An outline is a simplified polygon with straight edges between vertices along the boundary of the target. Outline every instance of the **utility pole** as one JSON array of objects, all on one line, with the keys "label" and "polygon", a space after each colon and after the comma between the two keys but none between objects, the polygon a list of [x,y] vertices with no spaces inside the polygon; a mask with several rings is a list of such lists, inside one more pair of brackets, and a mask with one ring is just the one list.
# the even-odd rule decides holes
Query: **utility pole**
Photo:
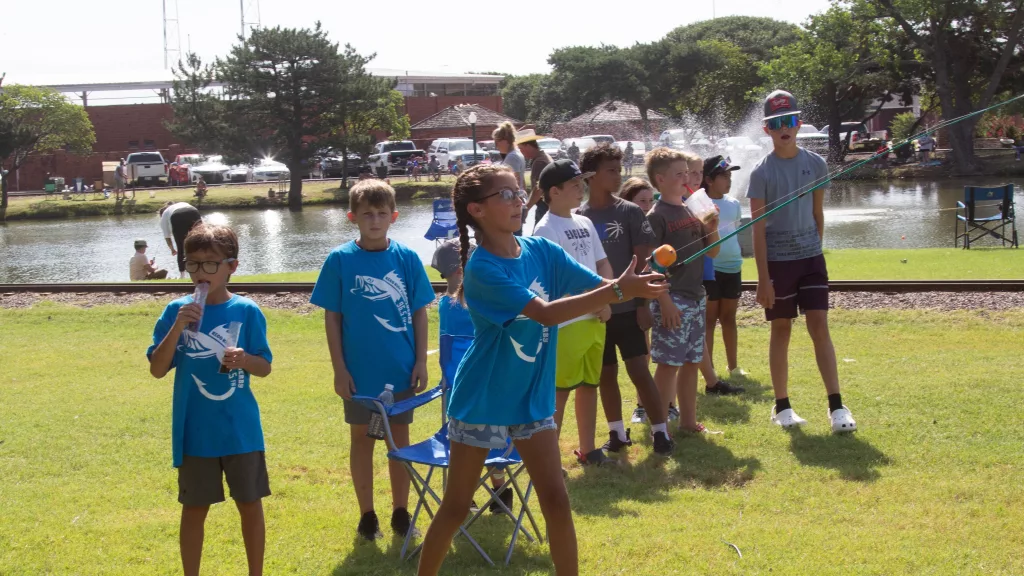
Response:
[{"label": "utility pole", "polygon": [[[178,16],[178,7],[177,0],[172,0],[174,4],[173,8],[174,12],[173,17],[170,17],[167,10],[167,0],[162,0],[163,16],[163,33],[164,55],[164,69],[167,70],[171,61],[170,54],[173,53],[180,59],[180,30]],[[171,29],[169,42],[169,24]]]},{"label": "utility pole", "polygon": [[[240,0],[241,32],[241,36],[244,41],[246,34],[246,26],[258,28],[261,26],[261,15],[260,11],[259,0]],[[256,14],[255,20],[246,19],[246,4],[250,4],[250,8],[254,7]],[[250,14],[249,18],[251,18],[251,10]]]}]

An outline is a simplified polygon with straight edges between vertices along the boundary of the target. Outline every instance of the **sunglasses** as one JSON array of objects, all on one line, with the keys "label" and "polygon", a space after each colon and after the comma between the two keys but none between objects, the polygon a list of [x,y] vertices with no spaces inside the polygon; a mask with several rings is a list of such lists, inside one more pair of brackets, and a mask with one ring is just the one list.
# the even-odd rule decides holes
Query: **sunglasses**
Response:
[{"label": "sunglasses", "polygon": [[769,130],[779,130],[785,128],[794,128],[798,126],[800,120],[798,115],[788,115],[784,116],[771,118],[764,121]]},{"label": "sunglasses", "polygon": [[515,198],[525,202],[527,198],[527,196],[525,192],[521,190],[514,190],[510,188],[505,188],[497,192],[481,197],[477,202],[481,202],[493,196],[500,196],[501,200],[506,203],[512,203]]},{"label": "sunglasses", "polygon": [[712,172],[719,169],[727,171],[731,166],[731,157],[726,157],[718,163],[712,170]]},{"label": "sunglasses", "polygon": [[190,273],[197,273],[201,267],[203,271],[208,274],[213,274],[217,272],[221,263],[229,264],[237,260],[234,258],[228,258],[221,261],[201,261],[185,260],[185,270]]}]

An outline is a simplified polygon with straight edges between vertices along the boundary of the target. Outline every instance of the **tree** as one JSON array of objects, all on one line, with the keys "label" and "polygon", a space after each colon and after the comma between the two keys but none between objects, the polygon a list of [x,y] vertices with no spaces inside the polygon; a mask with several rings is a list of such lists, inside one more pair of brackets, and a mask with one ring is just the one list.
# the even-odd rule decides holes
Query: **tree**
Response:
[{"label": "tree", "polygon": [[880,102],[875,113],[897,92],[911,99],[914,85],[911,76],[904,74],[905,67],[898,40],[881,22],[868,18],[860,18],[837,2],[825,12],[810,17],[805,31],[793,45],[775,49],[776,58],[761,65],[760,72],[766,81],[765,92],[775,88],[787,89],[802,100],[802,110],[823,119],[829,126],[829,159],[842,162],[849,147],[850,131],[845,142],[840,142],[841,121],[863,116],[866,103],[877,98]]},{"label": "tree", "polygon": [[85,109],[72,103],[64,96],[55,90],[14,84],[3,88],[0,92],[0,222],[5,219],[8,202],[8,188],[6,168],[11,171],[17,170],[31,154],[50,152],[61,149],[74,153],[89,153],[96,137]]},{"label": "tree", "polygon": [[548,76],[544,74],[531,74],[523,76],[507,76],[502,83],[501,92],[504,113],[511,117],[521,119],[527,122],[536,122],[541,111],[533,109],[531,100],[537,97],[533,94],[540,88],[541,82]]},{"label": "tree", "polygon": [[[888,21],[901,29],[927,65],[927,72],[934,85],[943,116],[947,121],[988,107],[997,93],[1023,81],[1021,73],[1024,56],[1018,49],[1024,25],[1024,0],[951,0],[940,2],[929,0],[853,0],[853,5],[878,19]],[[947,130],[957,172],[964,174],[977,173],[980,169],[973,147],[974,130],[979,118],[975,116],[950,126]],[[1004,78],[1009,71],[1011,78]]]},{"label": "tree", "polygon": [[[317,23],[314,29],[266,28],[254,30],[251,36],[233,47],[228,55],[209,68],[200,68],[190,55],[188,68],[179,67],[174,97],[175,121],[179,134],[195,145],[214,146],[228,158],[246,158],[274,155],[290,168],[291,178],[288,200],[290,209],[301,210],[302,178],[312,157],[338,144],[342,134],[338,126],[347,119],[348,110],[363,109],[357,103],[379,103],[380,92],[369,93],[356,87],[377,91],[380,85],[366,80],[365,64],[374,56],[364,57],[347,44],[342,52]],[[223,86],[220,94],[210,93],[211,75]],[[199,134],[198,126],[209,126],[210,133]]]},{"label": "tree", "polygon": [[348,157],[350,152],[367,155],[372,147],[372,133],[376,131],[387,133],[389,140],[402,140],[408,138],[411,132],[409,118],[406,114],[398,112],[404,107],[404,99],[400,92],[394,89],[395,84],[392,79],[375,77],[363,72],[357,72],[351,76],[344,86],[344,96],[332,113],[331,124],[335,126],[333,138],[341,154],[343,167],[342,186],[348,188]]}]

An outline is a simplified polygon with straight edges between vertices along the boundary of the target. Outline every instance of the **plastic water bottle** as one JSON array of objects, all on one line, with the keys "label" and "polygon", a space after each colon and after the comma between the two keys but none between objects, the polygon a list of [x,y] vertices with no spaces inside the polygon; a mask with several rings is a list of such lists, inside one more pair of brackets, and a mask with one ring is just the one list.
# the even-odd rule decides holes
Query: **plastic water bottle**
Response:
[{"label": "plastic water bottle", "polygon": [[[375,439],[382,440],[386,438],[384,419],[378,411],[373,411],[368,425],[367,436]],[[390,408],[394,403],[394,397],[393,392],[394,388],[392,384],[386,384],[383,392],[377,398],[386,408]]]}]

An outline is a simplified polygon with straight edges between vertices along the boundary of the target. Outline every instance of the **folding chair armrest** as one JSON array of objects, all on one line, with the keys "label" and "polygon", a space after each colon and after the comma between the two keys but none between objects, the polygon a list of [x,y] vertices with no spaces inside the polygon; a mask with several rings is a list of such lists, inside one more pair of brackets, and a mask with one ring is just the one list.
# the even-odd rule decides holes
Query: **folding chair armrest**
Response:
[{"label": "folding chair armrest", "polygon": [[352,401],[361,405],[374,412],[379,412],[383,411],[389,417],[404,413],[424,405],[440,397],[441,395],[441,386],[436,386],[435,388],[423,393],[395,403],[390,407],[385,408],[376,397],[362,396],[353,396]]},{"label": "folding chair armrest", "polygon": [[961,201],[957,201],[956,204],[958,209],[966,209],[966,205]]}]

